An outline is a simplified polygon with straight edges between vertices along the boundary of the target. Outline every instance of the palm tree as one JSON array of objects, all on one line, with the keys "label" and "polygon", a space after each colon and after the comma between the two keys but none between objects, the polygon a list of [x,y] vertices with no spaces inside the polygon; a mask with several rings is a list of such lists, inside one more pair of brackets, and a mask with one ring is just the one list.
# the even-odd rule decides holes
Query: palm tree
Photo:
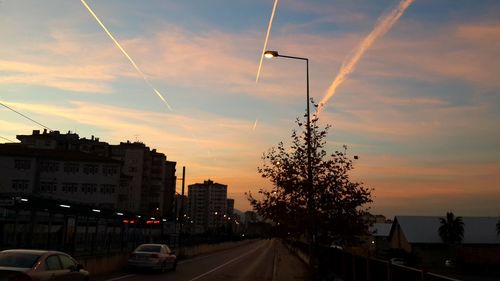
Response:
[{"label": "palm tree", "polygon": [[446,218],[440,218],[441,225],[439,228],[439,234],[441,238],[446,244],[450,245],[454,245],[459,244],[463,240],[464,234],[464,224],[461,216],[456,216],[451,212],[446,212]]}]

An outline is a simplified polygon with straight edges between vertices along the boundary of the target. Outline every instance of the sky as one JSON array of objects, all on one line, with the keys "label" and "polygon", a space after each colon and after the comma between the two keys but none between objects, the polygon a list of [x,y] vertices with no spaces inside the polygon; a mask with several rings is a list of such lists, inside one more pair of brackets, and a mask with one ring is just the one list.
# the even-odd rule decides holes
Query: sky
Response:
[{"label": "sky", "polygon": [[[137,72],[79,0],[0,0],[0,101],[29,116],[53,130],[77,132],[81,138],[95,136],[112,144],[127,140],[139,141],[166,154],[168,160],[177,161],[177,176],[182,178],[182,166],[186,166],[186,185],[209,179],[228,185],[228,195],[236,199],[235,207],[241,210],[250,209],[244,193],[271,186],[257,172],[263,153],[280,142],[290,143],[291,130],[296,128],[294,120],[305,113],[306,98],[305,65],[303,61],[282,59],[264,60],[258,84],[255,78],[274,0],[245,0],[185,1],[163,0],[134,1],[124,0],[86,0],[88,4],[143,72],[150,84]],[[451,210],[457,215],[500,216],[500,22],[500,0],[415,0],[391,29],[368,49],[351,74],[325,106],[320,116],[320,124],[333,126],[327,139],[327,149],[332,152],[347,144],[349,155],[358,155],[352,177],[374,190],[371,212],[387,215],[442,215]],[[278,3],[267,49],[309,59],[311,97],[320,102],[343,64],[382,16],[398,5],[398,0],[283,0]],[[0,106],[0,142],[16,141],[16,135],[27,134],[41,127]],[[170,104],[172,111],[155,94],[152,87],[158,90]]]}]

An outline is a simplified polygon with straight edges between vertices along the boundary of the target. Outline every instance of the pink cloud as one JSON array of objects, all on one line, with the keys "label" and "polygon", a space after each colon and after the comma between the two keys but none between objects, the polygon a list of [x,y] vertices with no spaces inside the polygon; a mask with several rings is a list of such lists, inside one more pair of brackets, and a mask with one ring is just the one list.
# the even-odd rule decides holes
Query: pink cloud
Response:
[{"label": "pink cloud", "polygon": [[499,38],[500,38],[500,23],[493,23],[491,24],[463,24],[458,26],[456,31],[458,36],[465,39],[475,43],[479,41],[484,43],[485,42],[496,44],[500,42]]},{"label": "pink cloud", "polygon": [[500,36],[495,36],[500,30],[497,24],[486,25],[468,24],[434,27],[424,24],[419,24],[412,26],[403,23],[405,32],[412,37],[388,36],[373,47],[359,71],[365,74],[384,77],[398,77],[415,78],[430,81],[439,81],[443,78],[449,78],[460,79],[481,87],[491,86],[495,87],[500,85],[495,73],[500,72],[500,56],[498,56],[498,46],[500,46]]}]

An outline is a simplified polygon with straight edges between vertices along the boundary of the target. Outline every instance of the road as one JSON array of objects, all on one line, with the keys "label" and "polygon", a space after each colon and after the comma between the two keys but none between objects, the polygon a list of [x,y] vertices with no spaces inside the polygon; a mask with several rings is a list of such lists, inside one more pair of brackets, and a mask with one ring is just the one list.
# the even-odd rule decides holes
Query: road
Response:
[{"label": "road", "polygon": [[[279,241],[274,240],[261,240],[235,248],[203,256],[196,257],[191,259],[179,261],[176,272],[158,273],[117,273],[112,276],[104,278],[92,278],[96,281],[158,281],[162,280],[183,281],[193,281],[197,280],[202,281],[220,280],[237,281],[257,281],[261,280],[272,281],[288,280],[292,277],[283,275],[290,274],[297,270],[304,270],[305,266],[299,262],[294,256],[290,255]],[[298,277],[294,277],[295,280],[303,280],[299,273]],[[287,270],[283,270],[286,266]]]}]

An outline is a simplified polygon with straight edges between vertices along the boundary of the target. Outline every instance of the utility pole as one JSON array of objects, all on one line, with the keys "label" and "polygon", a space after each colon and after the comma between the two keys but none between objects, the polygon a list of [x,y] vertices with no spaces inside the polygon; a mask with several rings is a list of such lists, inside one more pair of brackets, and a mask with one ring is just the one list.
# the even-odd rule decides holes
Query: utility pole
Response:
[{"label": "utility pole", "polygon": [[178,235],[179,241],[179,248],[181,245],[181,239],[183,230],[184,212],[184,201],[185,183],[185,166],[183,166],[182,181],[181,199],[180,208],[180,222],[179,237]]}]

